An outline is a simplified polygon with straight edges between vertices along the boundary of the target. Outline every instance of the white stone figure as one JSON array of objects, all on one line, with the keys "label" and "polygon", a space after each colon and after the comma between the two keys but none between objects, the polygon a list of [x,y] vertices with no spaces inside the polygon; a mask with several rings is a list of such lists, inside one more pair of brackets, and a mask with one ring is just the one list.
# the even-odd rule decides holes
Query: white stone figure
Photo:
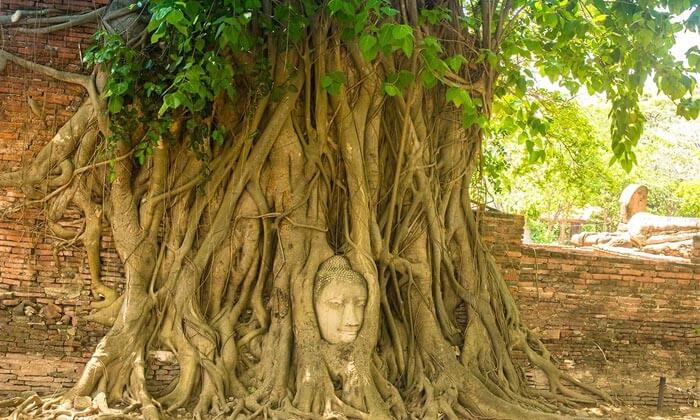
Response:
[{"label": "white stone figure", "polygon": [[638,184],[633,184],[625,188],[620,198],[620,223],[616,232],[583,233],[572,236],[572,242],[577,246],[602,246],[608,248],[635,248],[645,253],[691,258],[693,251],[693,237],[700,235],[700,218],[662,216],[646,212],[648,190],[645,186]]},{"label": "white stone figure", "polygon": [[355,340],[362,326],[367,298],[367,288],[366,281],[360,273],[353,270],[348,260],[342,256],[333,256],[321,264],[315,278],[314,287],[314,307],[321,335],[324,340],[332,344],[350,343]]}]

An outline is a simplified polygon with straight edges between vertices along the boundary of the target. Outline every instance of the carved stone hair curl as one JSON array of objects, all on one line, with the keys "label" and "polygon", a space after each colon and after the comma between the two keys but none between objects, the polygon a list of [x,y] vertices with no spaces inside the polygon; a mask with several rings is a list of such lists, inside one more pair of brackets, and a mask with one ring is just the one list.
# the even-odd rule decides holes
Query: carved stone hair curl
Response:
[{"label": "carved stone hair curl", "polygon": [[321,263],[315,277],[314,286],[314,298],[318,297],[324,288],[332,281],[339,281],[347,283],[360,284],[366,288],[367,284],[363,276],[352,268],[348,260],[343,256],[339,255],[335,255]]}]

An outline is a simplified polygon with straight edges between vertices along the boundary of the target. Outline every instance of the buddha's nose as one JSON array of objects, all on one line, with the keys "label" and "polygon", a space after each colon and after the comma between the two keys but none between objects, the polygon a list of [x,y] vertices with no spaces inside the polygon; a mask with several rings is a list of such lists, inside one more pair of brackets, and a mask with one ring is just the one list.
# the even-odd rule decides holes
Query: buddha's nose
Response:
[{"label": "buddha's nose", "polygon": [[345,326],[355,327],[359,327],[361,321],[353,306],[354,305],[344,305],[343,318]]}]

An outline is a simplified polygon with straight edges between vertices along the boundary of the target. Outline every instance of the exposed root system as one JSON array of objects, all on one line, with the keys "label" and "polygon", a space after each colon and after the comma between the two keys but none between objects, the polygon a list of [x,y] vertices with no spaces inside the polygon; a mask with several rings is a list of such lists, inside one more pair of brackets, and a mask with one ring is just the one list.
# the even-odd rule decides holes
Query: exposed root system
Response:
[{"label": "exposed root system", "polygon": [[[217,98],[209,124],[226,128],[222,144],[207,140],[197,154],[190,148],[184,119],[170,124],[169,139],[161,138],[141,165],[133,156],[133,147],[146,135],[143,125],[132,131],[130,140],[107,145],[112,127],[100,89],[106,76],[99,67],[89,76],[58,72],[1,51],[0,56],[15,64],[85,88],[90,97],[48,143],[30,165],[0,176],[0,185],[20,189],[36,204],[46,206],[48,223],[57,237],[83,245],[87,253],[95,312],[89,317],[110,327],[72,389],[57,398],[14,398],[0,405],[13,408],[10,418],[122,418],[137,414],[149,419],[170,415],[185,407],[199,417],[234,418],[519,418],[557,418],[577,405],[609,397],[557,370],[544,346],[523,324],[507,286],[481,240],[469,189],[480,151],[482,134],[478,126],[462,127],[459,111],[445,101],[444,86],[426,90],[413,83],[402,96],[385,97],[381,81],[400,68],[419,75],[418,61],[395,56],[367,63],[352,44],[346,44],[326,17],[321,16],[308,28],[309,38],[294,49],[280,52],[273,41],[261,52],[271,65],[275,97],[255,90],[252,75],[243,72],[236,81],[239,99]],[[362,327],[353,343],[333,346],[321,338],[314,308],[313,282],[320,263],[335,254],[343,254],[366,281],[368,294]],[[179,366],[179,376],[164,395],[152,395],[145,386],[146,357],[153,348],[172,351]],[[107,224],[126,273],[126,289],[120,296],[100,279],[100,242]],[[481,98],[488,114],[495,71],[482,61],[467,70],[474,84],[459,76],[455,82]],[[476,40],[457,34],[446,24],[430,29],[444,44],[446,57],[460,53],[476,62]],[[522,369],[512,359],[516,350],[547,375],[551,385],[548,391],[529,390]],[[401,20],[415,28],[416,37],[429,35],[417,21],[415,1],[395,1]],[[323,75],[342,70],[347,80],[333,96],[321,88]],[[67,208],[78,208],[85,221],[77,231],[58,224]],[[30,18],[55,27],[76,21],[37,12]],[[455,314],[459,306],[467,308],[467,325],[457,325]],[[464,12],[456,1],[449,12],[457,16]],[[249,65],[243,57],[236,68]]]}]

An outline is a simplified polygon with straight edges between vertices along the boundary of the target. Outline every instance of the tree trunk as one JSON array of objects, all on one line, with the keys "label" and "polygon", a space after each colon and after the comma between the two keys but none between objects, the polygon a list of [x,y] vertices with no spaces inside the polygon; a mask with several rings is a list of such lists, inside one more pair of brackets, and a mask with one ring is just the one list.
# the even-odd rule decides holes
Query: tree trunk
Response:
[{"label": "tree trunk", "polygon": [[[390,55],[374,61],[365,61],[356,43],[343,41],[339,29],[321,16],[308,27],[309,40],[279,53],[272,41],[262,52],[270,64],[273,88],[263,94],[245,81],[236,82],[237,98],[217,97],[208,124],[226,129],[222,145],[206,137],[198,150],[192,150],[185,116],[173,122],[141,164],[133,154],[148,129],[140,122],[125,141],[108,140],[114,133],[100,93],[102,74],[69,81],[86,85],[91,97],[28,168],[0,176],[0,184],[30,191],[48,191],[49,221],[59,235],[79,239],[88,251],[95,311],[90,318],[111,326],[78,381],[62,400],[104,392],[108,404],[137,403],[147,419],[185,406],[201,416],[211,413],[284,418],[446,418],[489,417],[510,418],[547,417],[577,402],[591,402],[605,395],[558,371],[541,342],[523,325],[507,286],[479,236],[468,188],[481,151],[482,130],[475,124],[463,128],[461,111],[445,99],[446,85],[428,89],[414,82],[397,96],[385,96],[381,82],[400,69],[419,74],[418,59]],[[176,355],[181,373],[166,395],[151,396],[145,386],[145,363],[149,350],[168,349]],[[107,220],[126,274],[126,289],[120,297],[99,280],[101,220]],[[495,72],[482,62],[465,70],[487,116],[490,109]],[[518,351],[549,376],[549,391],[528,389],[522,369],[512,356]],[[83,232],[61,232],[57,222],[70,203],[81,210],[87,222]],[[476,61],[475,54],[444,24],[433,31],[443,39],[446,55],[461,53]],[[416,28],[416,43],[422,36],[413,2],[400,3],[401,19]],[[346,80],[332,96],[323,86],[325,74],[342,70]],[[35,405],[21,409],[48,416],[61,408]],[[324,263],[343,255],[339,268],[325,270]],[[107,146],[114,149],[110,165],[101,161]],[[467,325],[457,324],[456,312],[466,309]],[[16,64],[31,65],[5,53]],[[452,4],[455,17],[463,11]],[[340,342],[329,337],[340,331]],[[113,182],[103,182],[111,170]]]}]

